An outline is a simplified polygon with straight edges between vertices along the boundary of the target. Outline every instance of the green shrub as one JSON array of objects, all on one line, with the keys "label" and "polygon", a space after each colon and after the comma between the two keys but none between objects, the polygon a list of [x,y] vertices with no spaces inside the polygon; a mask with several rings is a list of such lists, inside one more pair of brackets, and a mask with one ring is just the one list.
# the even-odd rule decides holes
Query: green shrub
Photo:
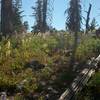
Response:
[{"label": "green shrub", "polygon": [[[60,37],[59,36],[55,37],[56,36],[50,36],[44,39],[44,38],[37,36],[30,35],[22,37],[21,36],[9,38],[10,39],[4,39],[4,40],[0,42],[0,77],[0,86],[1,90],[6,90],[10,88],[11,89],[13,88],[12,92],[14,89],[16,93],[17,91],[17,85],[21,85],[19,84],[24,80],[28,80],[23,85],[23,91],[26,95],[27,94],[32,91],[34,91],[38,88],[39,82],[39,80],[42,80],[43,78],[47,80],[49,80],[49,78],[55,70],[53,70],[54,62],[53,64],[53,59],[52,59],[55,55],[53,51],[57,48],[59,49],[63,49],[59,47],[60,39],[59,41]],[[28,69],[28,65],[26,69],[25,65],[26,63],[31,61],[34,60],[38,61],[46,66],[45,68],[37,72],[33,72],[32,69]],[[51,54],[52,56],[49,55]],[[55,60],[57,59],[56,57]]]},{"label": "green shrub", "polygon": [[76,59],[81,62],[81,61],[85,61],[90,58],[94,56],[95,58],[100,52],[100,39],[97,39],[89,37],[87,38],[86,38],[83,40],[82,40],[77,49],[76,55]]}]

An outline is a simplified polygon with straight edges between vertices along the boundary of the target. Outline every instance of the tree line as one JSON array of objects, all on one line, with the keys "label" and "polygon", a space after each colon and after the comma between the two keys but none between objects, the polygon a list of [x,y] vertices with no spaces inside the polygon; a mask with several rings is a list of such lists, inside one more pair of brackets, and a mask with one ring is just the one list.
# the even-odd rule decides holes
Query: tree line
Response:
[{"label": "tree line", "polygon": [[[1,0],[1,22],[0,27],[1,25],[0,29],[1,28],[0,30],[2,34],[2,36],[12,35],[16,33],[22,33],[23,31],[26,32],[28,28],[28,23],[26,20],[23,24],[22,19],[23,16],[22,15],[23,11],[21,10],[22,6],[22,0]],[[44,33],[49,30],[51,29],[51,27],[48,22],[48,18],[50,18],[53,16],[50,13],[53,11],[50,8],[51,5],[50,4],[51,1],[55,1],[53,0],[36,0],[35,5],[36,6],[32,7],[33,11],[32,15],[34,16],[35,20],[34,26],[31,28],[33,28],[32,32],[36,32],[37,33],[39,32]],[[66,30],[69,30],[67,31],[74,33],[72,32],[76,33],[80,31],[82,22],[82,17],[81,10],[82,12],[81,1],[79,0],[70,0],[69,3],[70,7],[66,9],[65,13],[67,14],[66,21]],[[89,18],[92,6],[91,3],[87,12],[86,25],[86,33],[90,28],[93,29],[95,28],[95,20],[94,18],[91,24],[91,26],[89,26],[89,22],[90,18]],[[77,38],[77,34],[75,34],[76,36]]]}]

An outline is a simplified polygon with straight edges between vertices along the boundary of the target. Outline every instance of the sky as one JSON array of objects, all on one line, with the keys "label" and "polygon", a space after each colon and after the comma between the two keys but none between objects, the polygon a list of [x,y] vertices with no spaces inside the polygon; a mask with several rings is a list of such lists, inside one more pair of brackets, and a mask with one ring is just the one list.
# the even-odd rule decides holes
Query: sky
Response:
[{"label": "sky", "polygon": [[[64,13],[67,7],[68,9],[69,5],[69,1],[71,0],[54,0],[54,9],[52,13],[53,16],[52,23],[51,25],[57,29],[59,30],[64,29],[65,29],[65,25],[66,15],[64,15]],[[86,12],[83,12],[88,10],[89,4],[90,3],[92,4],[92,8],[90,16],[91,21],[94,17],[95,17],[98,24],[100,24],[100,20],[99,22],[100,18],[100,0],[81,0],[82,8],[82,16],[86,17]],[[23,21],[28,21],[30,28],[31,31],[31,26],[35,25],[34,24],[34,17],[31,16],[33,11],[31,8],[32,6],[36,6],[35,5],[36,0],[22,0],[22,10],[24,10],[23,16],[24,15],[25,15],[23,19]],[[83,22],[84,24],[84,21]],[[84,25],[83,26],[84,28]]]}]

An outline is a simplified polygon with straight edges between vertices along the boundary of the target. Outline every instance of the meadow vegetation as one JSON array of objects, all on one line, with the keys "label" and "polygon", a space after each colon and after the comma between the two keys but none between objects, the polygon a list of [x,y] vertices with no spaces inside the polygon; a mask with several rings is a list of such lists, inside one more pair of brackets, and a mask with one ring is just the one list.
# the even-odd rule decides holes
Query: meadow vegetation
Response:
[{"label": "meadow vegetation", "polygon": [[[24,36],[14,36],[10,38],[3,39],[0,43],[0,91],[7,91],[8,95],[13,95],[17,93],[20,93],[26,96],[30,93],[34,93],[43,91],[44,90],[46,86],[45,84],[50,84],[57,87],[56,84],[58,84],[58,87],[66,88],[63,86],[67,86],[69,82],[70,83],[74,76],[67,73],[70,66],[69,67],[69,62],[71,54],[71,53],[68,51],[72,49],[73,37],[71,34],[65,33],[57,33],[56,35],[54,34],[44,37],[45,36],[40,36],[29,34],[28,34]],[[92,58],[90,57],[97,56],[100,52],[100,39],[90,36],[82,35],[81,37],[80,35],[80,40],[78,46],[75,58],[76,58],[76,62],[81,63],[83,63],[87,61],[87,59]],[[96,78],[92,79],[93,83],[96,82],[98,83],[99,80],[97,79],[100,74],[97,74]],[[37,70],[36,68],[37,66]]]}]

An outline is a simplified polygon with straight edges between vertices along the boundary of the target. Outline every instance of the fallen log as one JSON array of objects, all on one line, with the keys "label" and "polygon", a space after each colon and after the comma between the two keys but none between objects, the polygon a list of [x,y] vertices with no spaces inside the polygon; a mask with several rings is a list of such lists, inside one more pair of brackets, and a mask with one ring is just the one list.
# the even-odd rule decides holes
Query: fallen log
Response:
[{"label": "fallen log", "polygon": [[72,98],[74,98],[77,93],[82,90],[82,89],[87,83],[91,77],[93,74],[94,76],[95,70],[96,70],[98,66],[97,66],[100,61],[100,54],[96,59],[92,59],[88,65],[89,65],[89,67],[82,70],[79,75],[75,78],[70,87],[62,94],[58,100],[72,100]]}]

